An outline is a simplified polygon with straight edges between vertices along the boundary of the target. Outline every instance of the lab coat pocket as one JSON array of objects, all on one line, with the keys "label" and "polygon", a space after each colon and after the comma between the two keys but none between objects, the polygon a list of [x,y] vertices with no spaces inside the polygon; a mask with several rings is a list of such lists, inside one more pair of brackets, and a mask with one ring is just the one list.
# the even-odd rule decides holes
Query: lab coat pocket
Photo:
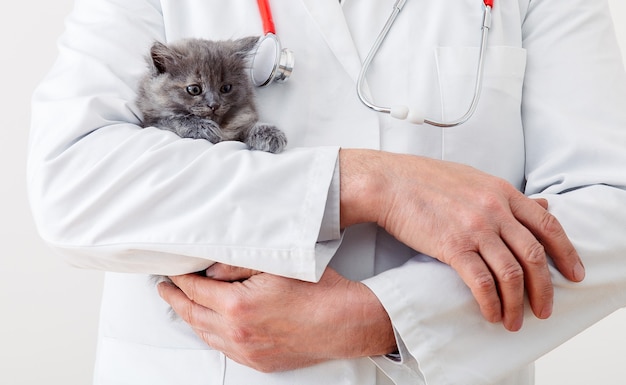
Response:
[{"label": "lab coat pocket", "polygon": [[[524,156],[524,138],[521,111],[523,82],[526,66],[526,49],[515,47],[498,46],[488,48],[485,55],[484,72],[479,102],[475,113],[469,121],[456,127],[443,129],[443,159],[469,164],[486,172],[505,178],[518,187],[523,183]],[[447,121],[458,119],[468,111],[474,96],[477,74],[479,50],[475,47],[468,48],[439,47],[436,54],[438,77],[441,94],[442,120]]]},{"label": "lab coat pocket", "polygon": [[94,373],[94,385],[135,385],[139,384],[162,385],[222,385],[225,361],[224,355],[216,350],[170,348],[147,345],[108,337],[104,337],[99,341],[98,358]]},{"label": "lab coat pocket", "polygon": [[[454,120],[465,114],[471,103],[474,94],[477,75],[479,52],[478,47],[439,47],[436,51],[437,68],[441,92],[443,120]],[[498,47],[489,47],[486,51],[484,62],[483,84],[480,90],[482,94],[478,109],[482,111],[497,108],[497,103],[505,103],[517,105],[518,114],[521,102],[522,88],[526,64],[526,50],[516,47],[496,46]]]}]

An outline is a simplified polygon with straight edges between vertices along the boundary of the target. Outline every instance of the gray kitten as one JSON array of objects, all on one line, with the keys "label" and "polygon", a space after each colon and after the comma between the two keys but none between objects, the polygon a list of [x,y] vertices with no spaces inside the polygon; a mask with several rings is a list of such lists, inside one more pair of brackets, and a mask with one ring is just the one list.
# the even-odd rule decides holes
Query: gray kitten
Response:
[{"label": "gray kitten", "polygon": [[215,41],[200,39],[186,39],[166,45],[156,41],[151,48],[148,58],[149,71],[139,84],[137,104],[143,115],[143,127],[151,126],[172,131],[184,138],[205,139],[212,143],[231,140],[245,142],[251,149],[278,153],[285,148],[287,141],[284,133],[272,125],[259,123],[257,110],[254,101],[254,92],[248,72],[249,68],[249,57],[259,38],[254,36],[237,40]]}]

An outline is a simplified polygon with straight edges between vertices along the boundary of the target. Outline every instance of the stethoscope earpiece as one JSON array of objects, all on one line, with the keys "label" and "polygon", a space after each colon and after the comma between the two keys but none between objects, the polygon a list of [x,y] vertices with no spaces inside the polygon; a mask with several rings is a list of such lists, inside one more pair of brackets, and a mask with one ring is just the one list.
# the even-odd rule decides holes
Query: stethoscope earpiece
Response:
[{"label": "stethoscope earpiece", "polygon": [[258,87],[263,87],[273,82],[283,82],[287,81],[293,71],[294,61],[294,56],[292,51],[282,47],[278,38],[274,33],[268,33],[260,39],[252,59],[251,68],[251,78],[254,85]]}]

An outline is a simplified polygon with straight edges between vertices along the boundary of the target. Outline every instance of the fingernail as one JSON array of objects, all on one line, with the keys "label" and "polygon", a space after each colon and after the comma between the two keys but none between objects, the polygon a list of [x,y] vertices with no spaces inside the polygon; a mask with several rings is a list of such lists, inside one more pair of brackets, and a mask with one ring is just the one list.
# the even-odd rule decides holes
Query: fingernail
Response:
[{"label": "fingernail", "polygon": [[212,268],[216,265],[213,265],[209,267],[205,270],[205,276],[209,278],[214,278],[215,276],[215,268]]},{"label": "fingernail", "polygon": [[541,319],[545,319],[549,318],[552,314],[553,310],[553,304],[551,303],[547,305],[542,309],[542,310],[539,317]]},{"label": "fingernail", "polygon": [[516,332],[520,330],[522,328],[523,324],[523,317],[519,317],[511,323],[507,329],[512,332]]},{"label": "fingernail", "polygon": [[582,263],[578,262],[574,267],[574,271],[573,272],[575,280],[579,282],[583,280],[585,277],[585,269]]},{"label": "fingernail", "polygon": [[160,295],[162,294],[163,290],[165,290],[166,286],[170,286],[170,287],[174,286],[173,283],[172,283],[168,281],[162,281],[157,284],[157,290]]}]

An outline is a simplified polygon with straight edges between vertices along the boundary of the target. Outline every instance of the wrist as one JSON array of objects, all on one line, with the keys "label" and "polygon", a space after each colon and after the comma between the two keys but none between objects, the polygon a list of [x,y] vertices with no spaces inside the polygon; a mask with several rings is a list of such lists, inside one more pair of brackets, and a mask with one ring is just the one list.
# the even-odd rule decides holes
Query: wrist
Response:
[{"label": "wrist", "polygon": [[[354,333],[351,345],[353,350],[350,358],[354,357],[377,356],[389,354],[397,351],[396,338],[390,318],[388,314],[380,302],[377,296],[365,285],[359,282],[352,282],[352,288],[347,302],[350,306],[349,313],[352,315],[346,324],[350,324],[350,330],[355,331],[360,330],[360,333]],[[354,314],[359,314],[355,318]]]},{"label": "wrist", "polygon": [[341,228],[360,223],[377,222],[381,211],[381,205],[385,182],[382,164],[383,155],[380,151],[359,149],[341,149],[339,153],[340,181],[340,220]]},{"label": "wrist", "polygon": [[396,338],[390,318],[377,296],[363,283],[346,279],[333,272],[336,278],[331,287],[331,291],[324,296],[325,310],[321,312],[325,319],[319,324],[326,325],[333,325],[333,332],[327,335],[328,339],[323,344],[323,358],[330,359],[348,359],[386,355],[394,352],[398,349],[396,343]]}]

